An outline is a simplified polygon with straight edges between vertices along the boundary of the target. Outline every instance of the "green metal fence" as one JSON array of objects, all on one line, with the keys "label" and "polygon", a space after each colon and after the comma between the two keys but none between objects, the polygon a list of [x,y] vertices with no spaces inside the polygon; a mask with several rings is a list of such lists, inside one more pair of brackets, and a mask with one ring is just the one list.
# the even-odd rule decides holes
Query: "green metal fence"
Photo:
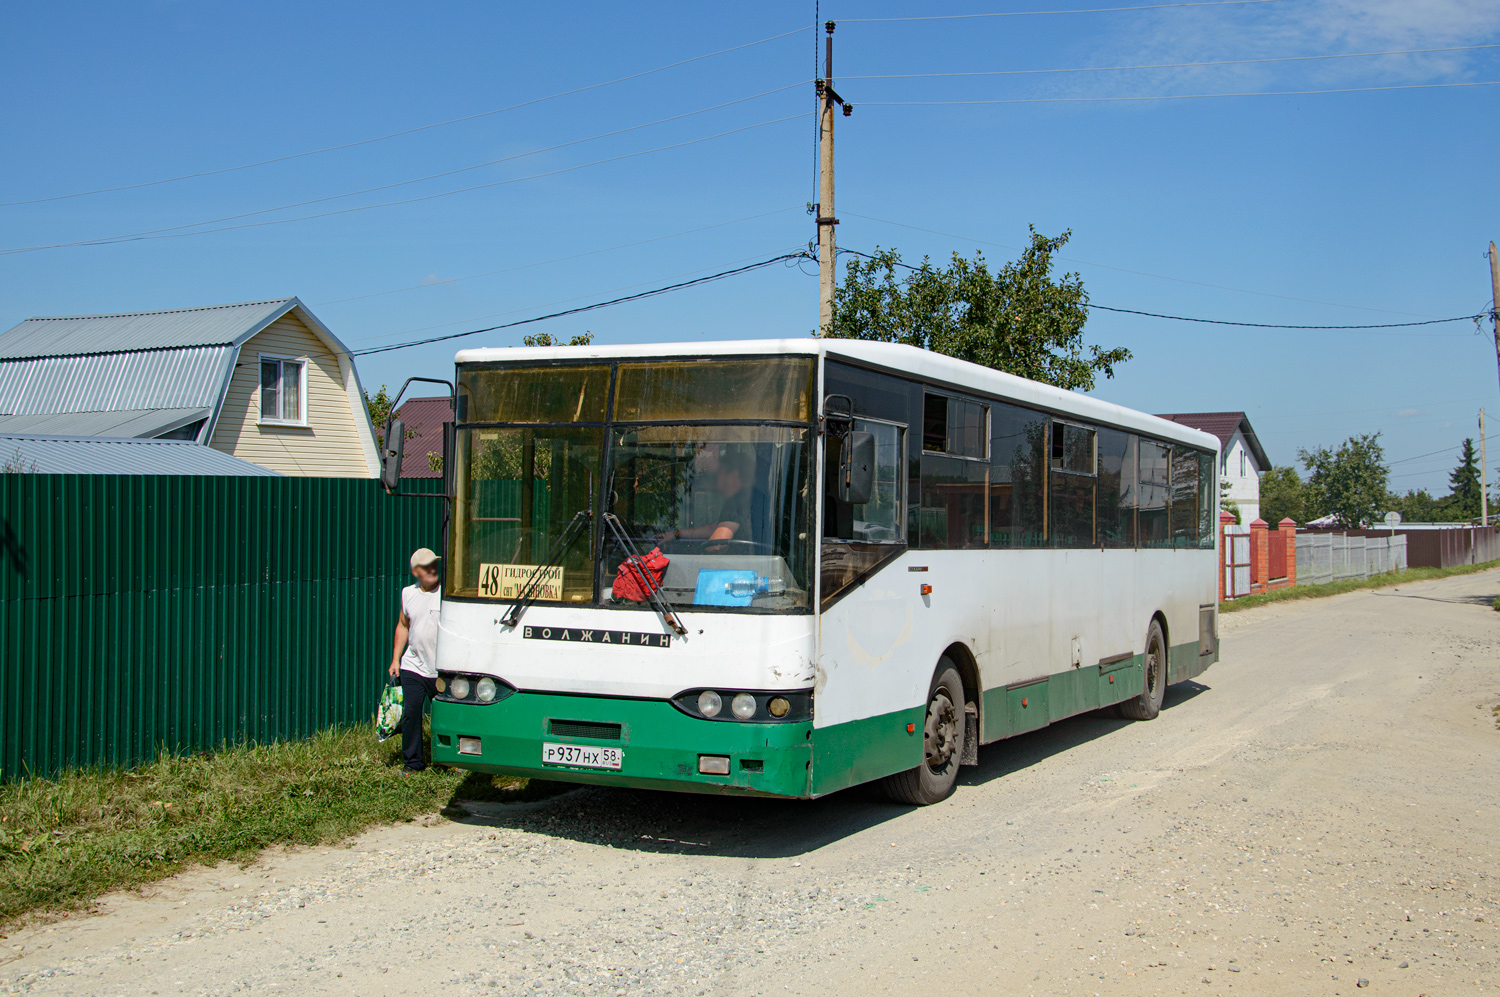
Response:
[{"label": "green metal fence", "polygon": [[[47,774],[68,766],[135,763],[160,749],[197,750],[228,742],[297,737],[329,725],[370,718],[389,659],[401,587],[409,582],[408,556],[418,545],[440,549],[443,502],[437,499],[391,498],[369,479],[0,474],[0,778]],[[440,494],[441,479],[404,480],[403,490]]]}]

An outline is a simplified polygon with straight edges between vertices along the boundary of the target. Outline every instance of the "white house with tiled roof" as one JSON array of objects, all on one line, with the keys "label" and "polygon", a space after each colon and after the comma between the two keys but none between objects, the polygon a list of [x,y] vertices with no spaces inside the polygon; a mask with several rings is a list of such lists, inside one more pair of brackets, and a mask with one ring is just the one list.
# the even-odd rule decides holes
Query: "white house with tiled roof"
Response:
[{"label": "white house with tiled roof", "polygon": [[1239,507],[1242,523],[1247,524],[1260,517],[1259,475],[1273,467],[1244,412],[1212,412],[1165,414],[1158,416],[1217,436],[1221,444],[1221,479],[1229,484],[1225,495]]},{"label": "white house with tiled roof", "polygon": [[175,440],[203,445],[289,476],[376,477],[379,471],[377,447],[350,350],[295,297],[207,307],[103,315],[30,318],[0,336],[0,435]]}]

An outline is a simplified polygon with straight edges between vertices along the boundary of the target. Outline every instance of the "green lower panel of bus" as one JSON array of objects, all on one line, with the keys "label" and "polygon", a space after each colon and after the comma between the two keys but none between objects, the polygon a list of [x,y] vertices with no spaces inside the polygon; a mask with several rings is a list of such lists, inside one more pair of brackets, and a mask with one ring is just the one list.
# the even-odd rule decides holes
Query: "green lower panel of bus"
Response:
[{"label": "green lower panel of bus", "polygon": [[[583,783],[702,792],[806,797],[810,795],[813,726],[809,723],[746,723],[693,718],[662,701],[525,693],[516,693],[494,704],[482,705],[434,701],[432,709],[433,761],[477,771]],[[728,774],[700,773],[700,755],[728,760]],[[554,765],[543,760],[545,744],[586,749],[581,752],[553,750],[553,755],[568,759]],[[588,768],[573,759],[615,764],[618,768]],[[465,746],[479,753],[459,753],[460,738]],[[618,758],[599,749],[616,750]]]}]

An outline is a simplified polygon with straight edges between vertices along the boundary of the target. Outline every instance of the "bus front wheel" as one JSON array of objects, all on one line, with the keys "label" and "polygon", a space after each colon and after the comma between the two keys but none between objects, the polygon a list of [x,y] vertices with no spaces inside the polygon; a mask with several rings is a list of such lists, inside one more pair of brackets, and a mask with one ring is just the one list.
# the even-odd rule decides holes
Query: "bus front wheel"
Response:
[{"label": "bus front wheel", "polygon": [[1140,720],[1152,720],[1158,715],[1162,706],[1167,682],[1167,668],[1168,664],[1166,643],[1159,621],[1153,620],[1148,630],[1144,660],[1144,688],[1141,695],[1119,704],[1120,713],[1125,719]]},{"label": "bus front wheel", "polygon": [[954,790],[959,770],[965,733],[964,688],[958,669],[945,657],[940,662],[931,684],[923,729],[923,762],[915,768],[886,777],[884,783],[885,792],[895,801],[915,805],[930,805],[946,799]]}]

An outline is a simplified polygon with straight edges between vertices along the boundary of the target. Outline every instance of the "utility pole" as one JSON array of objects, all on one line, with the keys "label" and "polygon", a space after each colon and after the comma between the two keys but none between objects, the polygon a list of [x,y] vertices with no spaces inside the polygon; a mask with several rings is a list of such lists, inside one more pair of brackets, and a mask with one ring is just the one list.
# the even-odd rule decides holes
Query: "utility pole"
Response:
[{"label": "utility pole", "polygon": [[1491,315],[1497,354],[1497,363],[1500,363],[1500,255],[1497,251],[1496,243],[1492,240],[1489,244],[1488,253],[1492,286],[1492,306]]},{"label": "utility pole", "polygon": [[[835,226],[839,223],[835,214],[834,158],[834,109],[836,104],[842,106],[844,117],[852,115],[853,106],[842,99],[833,89],[833,37],[835,21],[826,21],[825,60],[825,76],[815,82],[815,89],[821,104],[820,153],[820,201],[814,210],[818,234],[820,310],[819,333],[825,333],[831,326],[836,277]],[[1496,342],[1500,345],[1500,333]]]},{"label": "utility pole", "polygon": [[1481,526],[1488,526],[1487,497],[1488,493],[1487,478],[1487,465],[1485,431],[1485,413],[1482,407],[1479,413],[1481,489]]}]

